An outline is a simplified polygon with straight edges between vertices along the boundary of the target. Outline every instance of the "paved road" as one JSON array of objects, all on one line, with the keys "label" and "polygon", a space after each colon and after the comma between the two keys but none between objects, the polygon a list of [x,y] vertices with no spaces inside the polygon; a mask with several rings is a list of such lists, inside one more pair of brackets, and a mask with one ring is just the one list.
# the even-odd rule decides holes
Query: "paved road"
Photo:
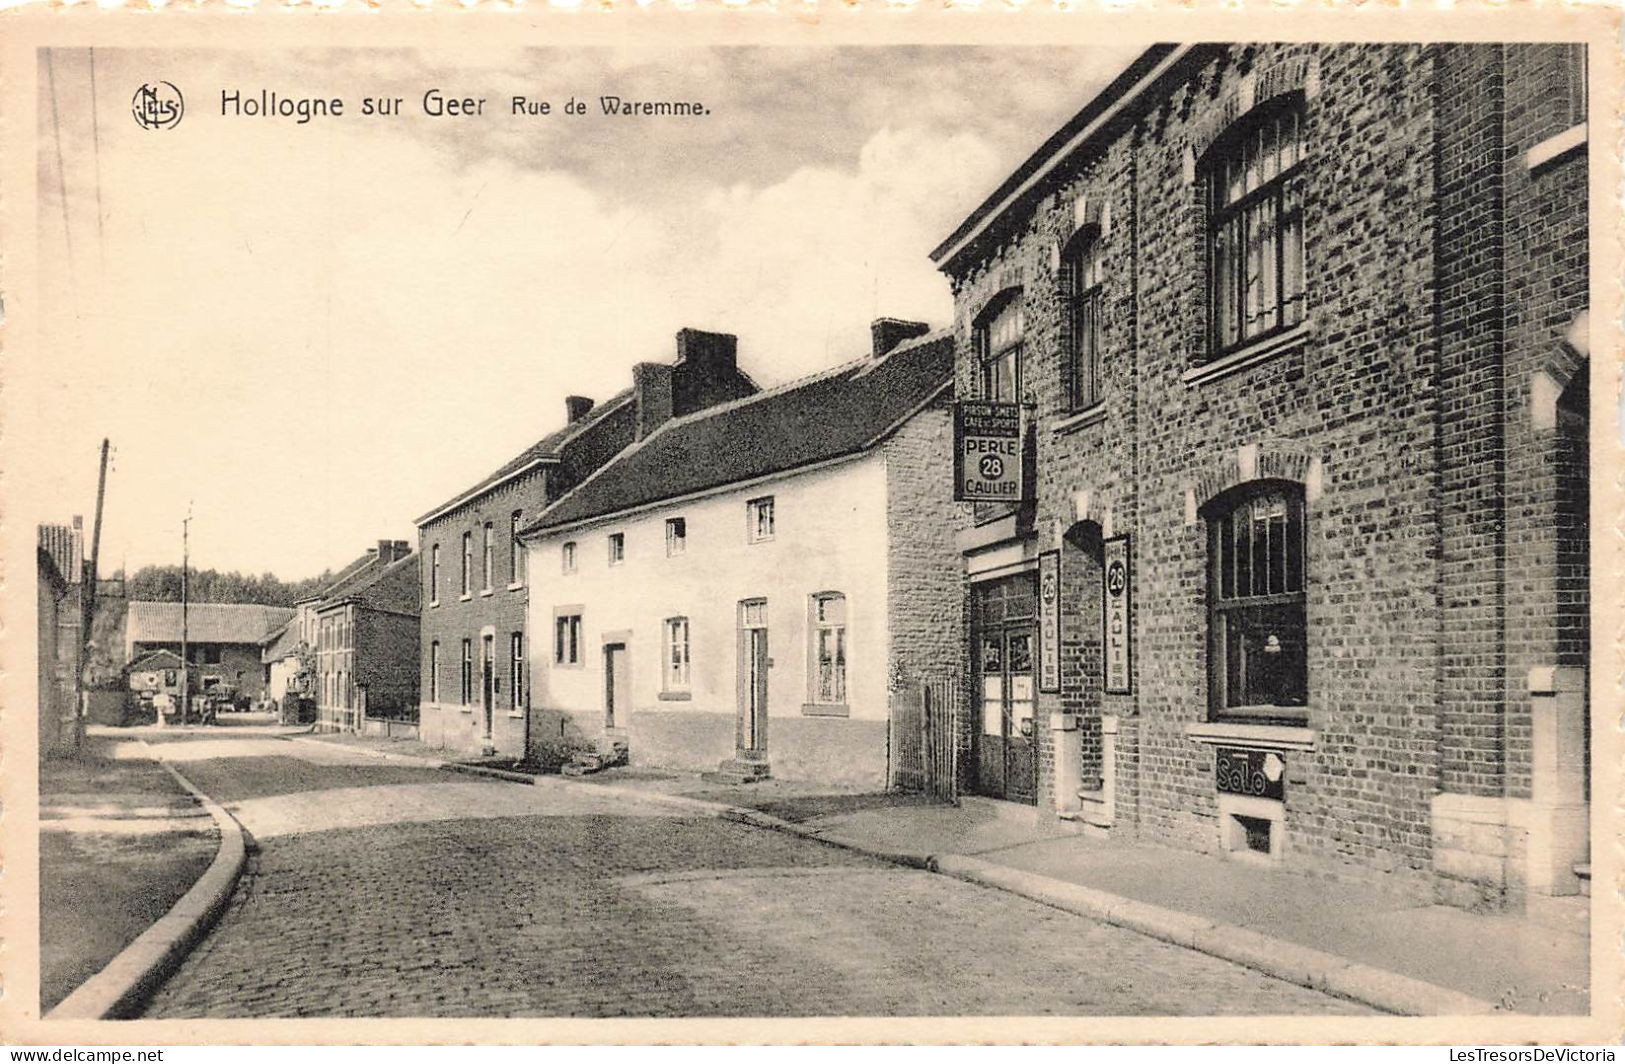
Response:
[{"label": "paved road", "polygon": [[233,904],[217,927],[151,1002],[151,1017],[348,1016],[1094,1015],[1356,1013],[1360,1008],[1221,961],[992,890],[878,862],[810,842],[553,779],[531,787],[454,775],[307,742],[190,733],[161,740],[163,755],[239,817],[259,846]]}]

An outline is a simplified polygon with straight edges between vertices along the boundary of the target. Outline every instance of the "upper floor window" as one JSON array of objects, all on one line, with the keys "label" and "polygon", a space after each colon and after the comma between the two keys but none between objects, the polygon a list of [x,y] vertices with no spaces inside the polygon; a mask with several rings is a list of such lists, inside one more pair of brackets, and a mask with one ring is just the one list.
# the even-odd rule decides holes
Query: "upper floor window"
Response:
[{"label": "upper floor window", "polygon": [[438,543],[432,545],[430,553],[429,598],[431,605],[438,604],[439,598],[440,576],[440,547]]},{"label": "upper floor window", "polygon": [[564,573],[574,573],[577,569],[577,544],[573,541],[569,541],[562,544],[561,551],[561,568]]},{"label": "upper floor window", "polygon": [[472,533],[466,530],[462,536],[461,594],[466,597],[470,594],[472,588],[473,552]]},{"label": "upper floor window", "polygon": [[824,704],[842,704],[846,702],[847,648],[846,629],[846,597],[839,593],[824,593],[813,596],[811,634],[812,678],[810,702]]},{"label": "upper floor window", "polygon": [[1018,401],[1022,393],[1022,349],[1024,337],[1024,313],[1021,296],[1017,292],[997,310],[977,325],[974,337],[981,396],[985,400],[1011,402]]},{"label": "upper floor window", "polygon": [[1302,96],[1291,94],[1265,104],[1216,143],[1204,164],[1209,202],[1208,247],[1212,353],[1216,357],[1249,342],[1298,324],[1305,317],[1305,273],[1301,167],[1304,156]]},{"label": "upper floor window", "polygon": [[525,574],[525,550],[520,538],[522,512],[516,510],[510,516],[510,554],[509,581],[510,585],[518,585],[523,582]]},{"label": "upper floor window", "polygon": [[488,591],[492,589],[493,583],[494,557],[494,528],[491,522],[487,521],[483,524],[482,589]]},{"label": "upper floor window", "polygon": [[1101,401],[1101,373],[1104,270],[1098,229],[1075,239],[1061,262],[1061,284],[1066,303],[1068,331],[1065,367],[1065,388],[1072,410],[1084,410]]},{"label": "upper floor window", "polygon": [[686,553],[686,519],[681,517],[667,519],[665,523],[666,549],[668,556],[680,555]]},{"label": "upper floor window", "polygon": [[748,538],[750,542],[760,542],[773,539],[776,531],[774,497],[767,496],[750,500],[747,504],[747,522]]},{"label": "upper floor window", "polygon": [[1223,497],[1208,512],[1210,573],[1209,604],[1210,715],[1212,719],[1298,724],[1307,722],[1305,571],[1306,534],[1303,495],[1299,485],[1269,480]]},{"label": "upper floor window", "polygon": [[608,564],[612,566],[621,564],[625,559],[625,533],[617,532],[608,535]]},{"label": "upper floor window", "polygon": [[685,617],[673,617],[666,620],[664,626],[664,691],[676,693],[689,691],[690,686],[690,637],[689,620]]}]

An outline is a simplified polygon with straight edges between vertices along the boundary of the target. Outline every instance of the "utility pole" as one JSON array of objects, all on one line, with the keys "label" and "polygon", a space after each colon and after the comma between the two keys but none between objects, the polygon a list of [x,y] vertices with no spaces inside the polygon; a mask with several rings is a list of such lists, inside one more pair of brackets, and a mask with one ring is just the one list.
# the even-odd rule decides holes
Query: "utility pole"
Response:
[{"label": "utility pole", "polygon": [[104,438],[101,444],[99,478],[91,548],[88,564],[83,575],[81,602],[82,613],[77,668],[77,687],[80,694],[78,718],[76,722],[75,747],[81,743],[88,714],[89,694],[86,674],[90,657],[89,649],[96,604],[99,550],[110,448],[110,439]]},{"label": "utility pole", "polygon": [[182,685],[180,722],[183,726],[189,722],[190,681],[191,670],[188,655],[188,579],[189,557],[189,524],[192,519],[191,506],[189,501],[188,513],[183,522],[183,564],[181,578],[181,610],[182,628],[181,633]]}]

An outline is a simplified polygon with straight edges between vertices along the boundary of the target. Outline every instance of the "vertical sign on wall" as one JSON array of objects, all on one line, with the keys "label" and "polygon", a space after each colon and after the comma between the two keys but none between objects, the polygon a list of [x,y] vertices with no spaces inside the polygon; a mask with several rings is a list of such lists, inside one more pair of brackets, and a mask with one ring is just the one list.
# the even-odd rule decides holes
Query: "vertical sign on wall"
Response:
[{"label": "vertical sign on wall", "polygon": [[1039,555],[1039,617],[1040,639],[1039,691],[1045,693],[1060,693],[1060,659],[1061,625],[1060,588],[1060,551],[1052,550]]},{"label": "vertical sign on wall", "polygon": [[1125,535],[1104,541],[1103,589],[1104,685],[1107,694],[1131,694],[1132,635],[1131,620],[1131,585],[1132,575],[1129,556],[1129,538]]},{"label": "vertical sign on wall", "polygon": [[1021,406],[1016,403],[984,401],[962,401],[954,405],[955,479],[954,500],[1016,503],[1022,501]]}]

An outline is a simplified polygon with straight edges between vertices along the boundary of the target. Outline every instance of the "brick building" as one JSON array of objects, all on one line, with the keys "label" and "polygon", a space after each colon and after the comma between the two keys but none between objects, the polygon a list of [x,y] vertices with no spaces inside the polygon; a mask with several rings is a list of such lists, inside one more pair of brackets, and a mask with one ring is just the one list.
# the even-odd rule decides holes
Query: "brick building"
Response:
[{"label": "brick building", "polygon": [[738,367],[736,337],[684,328],[677,335],[674,363],[639,363],[633,367],[633,386],[595,407],[591,399],[572,395],[566,401],[567,422],[467,490],[416,519],[422,563],[421,683],[420,738],[430,745],[456,750],[524,755],[528,701],[526,658],[527,585],[524,554],[516,534],[552,501],[667,420],[752,393],[757,387]]},{"label": "brick building", "polygon": [[264,691],[264,669],[261,659],[261,647],[265,637],[288,620],[295,612],[289,608],[254,604],[192,602],[184,609],[179,602],[133,601],[128,604],[125,626],[125,662],[132,662],[153,650],[167,650],[180,655],[184,636],[186,661],[195,669],[195,696],[225,685],[252,701],[260,698]]},{"label": "brick building", "polygon": [[1587,171],[1583,50],[1571,45],[1268,45],[1153,46],[1046,142],[932,254],[954,287],[960,395],[1024,403],[1030,498],[1016,506],[981,505],[959,543],[965,565],[967,702],[959,736],[962,778],[970,790],[1024,802],[1102,831],[1395,883],[1466,903],[1576,892],[1587,869]]},{"label": "brick building", "polygon": [[314,624],[316,725],[321,730],[360,732],[368,719],[410,719],[417,704],[418,614],[418,561],[406,540],[379,540],[377,545],[341,571],[341,576],[326,588],[317,602],[300,604],[288,620]]},{"label": "brick building", "polygon": [[634,763],[722,773],[725,778],[786,777],[883,786],[895,775],[889,731],[894,700],[956,655],[960,634],[951,478],[937,460],[948,444],[953,350],[946,333],[927,336],[925,324],[877,321],[871,355],[826,372],[664,424],[550,507],[523,533],[530,550],[531,631],[543,638],[532,658],[535,742],[626,743]]}]

